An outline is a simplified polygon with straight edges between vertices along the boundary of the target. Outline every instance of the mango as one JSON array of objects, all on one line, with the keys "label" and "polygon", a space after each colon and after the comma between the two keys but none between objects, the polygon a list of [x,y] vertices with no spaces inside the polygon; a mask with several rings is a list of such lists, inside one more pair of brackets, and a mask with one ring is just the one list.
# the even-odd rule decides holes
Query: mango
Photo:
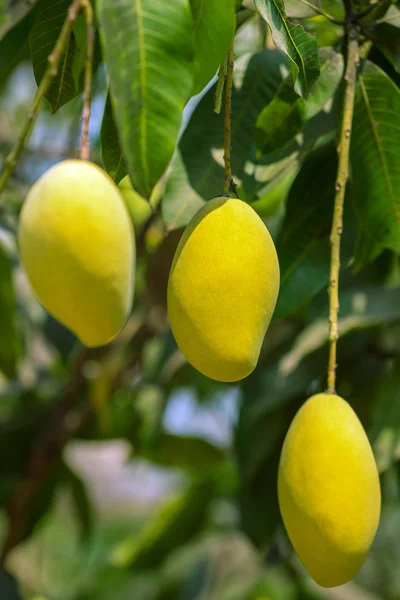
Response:
[{"label": "mango", "polygon": [[119,182],[118,187],[123,197],[132,221],[136,233],[141,230],[152,214],[152,207],[149,201],[143,198],[133,187],[129,175],[127,175]]},{"label": "mango", "polygon": [[378,472],[371,447],[365,432],[356,414],[346,401],[334,394],[322,393],[313,396],[300,408],[289,429],[284,442],[280,461],[278,479],[278,494],[280,508],[285,527],[293,546],[304,566],[317,583],[325,587],[334,587],[345,583],[354,577],[362,565],[375,535],[379,523],[381,498]]},{"label": "mango", "polygon": [[123,327],[130,313],[133,297],[135,256],[134,233],[127,209],[118,188],[104,171],[92,163],[79,160],[67,160],[57,164],[44,173],[30,190],[23,205],[19,220],[18,241],[21,262],[36,295],[45,308],[57,319],[73,331],[85,345],[91,347],[104,345],[116,336]]},{"label": "mango", "polygon": [[187,227],[176,250],[169,277],[167,298],[170,323],[173,334],[180,349],[190,363],[203,374],[218,381],[231,382],[244,378],[253,371],[257,363],[262,343],[276,304],[279,288],[279,264],[274,244],[264,223],[251,207],[240,200],[226,197],[219,197],[209,201],[199,210]]}]

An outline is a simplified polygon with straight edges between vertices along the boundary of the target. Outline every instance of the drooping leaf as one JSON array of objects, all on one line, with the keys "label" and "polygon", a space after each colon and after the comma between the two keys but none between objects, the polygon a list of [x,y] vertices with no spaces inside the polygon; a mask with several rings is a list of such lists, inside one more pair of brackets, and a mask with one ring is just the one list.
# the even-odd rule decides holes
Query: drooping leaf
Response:
[{"label": "drooping leaf", "polygon": [[[396,70],[398,72],[400,72],[400,28],[388,23],[383,23],[374,29],[373,34],[374,44],[376,45]],[[400,19],[400,12],[399,17]]]},{"label": "drooping leaf", "polygon": [[205,478],[195,482],[180,496],[163,507],[141,530],[123,541],[112,551],[111,562],[115,565],[142,569],[153,568],[159,565],[168,554],[172,550],[187,542],[202,529],[211,501],[214,496],[215,484],[211,478]]},{"label": "drooping leaf", "polygon": [[400,90],[382,70],[372,63],[367,61],[359,78],[356,96],[351,148],[352,182],[355,208],[360,226],[367,232],[372,248],[368,254],[376,254],[375,248],[387,248],[400,251],[400,171],[398,167],[400,156]]},{"label": "drooping leaf", "polygon": [[119,141],[118,131],[115,122],[113,112],[111,95],[108,93],[105,105],[101,128],[100,138],[101,142],[101,152],[103,165],[108,174],[114,179],[117,184],[123,179],[127,173],[124,160]]},{"label": "drooping leaf", "polygon": [[[40,0],[36,17],[29,38],[31,57],[35,78],[38,86],[48,66],[48,58],[54,48],[67,15],[71,0],[59,0],[55,2],[51,0]],[[65,53],[62,58],[56,75],[45,97],[49,102],[53,113],[82,92],[84,81],[84,62],[80,59],[84,50],[86,37],[78,39],[73,29],[70,36]],[[98,40],[96,40],[93,63],[93,72],[97,69],[101,59],[101,54]],[[77,74],[77,60],[80,68]]]},{"label": "drooping leaf", "polygon": [[226,54],[235,32],[235,7],[234,0],[199,0],[190,0],[194,23],[194,42],[195,48],[194,63],[195,67],[193,95],[199,93],[215,74],[219,66]]},{"label": "drooping leaf", "polygon": [[276,319],[289,315],[300,308],[326,285],[329,279],[330,251],[329,238],[333,207],[334,191],[337,164],[336,153],[333,147],[329,146],[311,154],[296,178],[289,193],[285,219],[277,243],[277,248],[281,272],[281,282],[279,295],[274,317]]},{"label": "drooping leaf", "polygon": [[75,474],[76,473],[64,464],[63,466],[64,470],[63,478],[64,478],[70,490],[73,503],[73,508],[76,514],[81,534],[83,540],[87,539],[91,533],[93,528],[93,516],[90,501],[87,494],[85,485],[81,478]]},{"label": "drooping leaf", "polygon": [[197,470],[214,467],[221,463],[224,459],[224,455],[223,451],[209,442],[201,438],[192,436],[180,436],[164,433],[157,439],[157,444],[153,451],[144,453],[144,457],[158,464],[166,465],[189,470]]},{"label": "drooping leaf", "polygon": [[192,63],[193,49],[192,32],[193,24],[188,0],[161,0],[155,3],[151,0],[122,0],[116,4],[114,0],[99,0],[98,8],[103,44],[110,79],[114,110],[122,148],[132,183],[141,196],[148,198],[153,188],[164,172],[173,154],[181,122],[182,112],[191,92],[193,83],[193,70]]},{"label": "drooping leaf", "polygon": [[306,97],[312,85],[319,76],[319,64],[317,44],[315,39],[307,33],[301,25],[294,24],[287,20],[284,5],[282,0],[255,0],[255,4],[258,11],[271,29],[272,37],[276,46],[285,53],[289,60],[294,83],[294,89],[301,97]]},{"label": "drooping leaf", "polygon": [[13,377],[16,373],[16,366],[20,351],[20,343],[17,329],[16,318],[16,300],[13,286],[12,273],[12,267],[10,259],[1,243],[0,245],[0,370],[8,377]]},{"label": "drooping leaf", "polygon": [[[214,89],[210,89],[195,110],[179,144],[179,151],[174,158],[162,203],[163,216],[167,224],[172,228],[186,225],[202,203],[220,194],[222,190],[224,174],[223,163],[223,117],[213,112],[214,98]],[[253,130],[258,115],[267,102],[272,99],[282,79],[285,69],[285,59],[277,50],[265,50],[259,53],[243,55],[235,62],[234,81],[232,99],[232,146],[231,157],[233,174],[238,184],[244,174],[244,167],[253,147]]]},{"label": "drooping leaf", "polygon": [[255,142],[260,151],[268,153],[278,149],[289,141],[298,133],[305,122],[317,114],[334,95],[342,78],[343,70],[343,56],[333,49],[324,49],[320,50],[321,70],[320,76],[311,87],[307,100],[300,97],[294,90],[291,78],[285,78],[272,101],[266,106],[257,119],[255,135]]},{"label": "drooping leaf", "polygon": [[28,12],[10,29],[6,32],[2,38],[0,35],[0,88],[3,86],[8,77],[13,71],[16,66],[25,56],[29,55],[29,49],[28,36],[34,22],[37,10],[37,4],[32,4],[29,8]]}]

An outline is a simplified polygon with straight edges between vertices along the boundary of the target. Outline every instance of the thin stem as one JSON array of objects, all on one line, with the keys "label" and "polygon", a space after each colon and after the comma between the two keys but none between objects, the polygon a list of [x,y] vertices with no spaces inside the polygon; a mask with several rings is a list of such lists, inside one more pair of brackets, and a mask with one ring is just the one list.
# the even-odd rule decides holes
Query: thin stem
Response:
[{"label": "thin stem", "polygon": [[70,37],[73,24],[76,19],[80,9],[81,4],[81,0],[73,0],[54,48],[48,59],[48,65],[26,117],[22,130],[14,147],[5,160],[3,170],[0,176],[0,197],[4,190],[9,178],[14,170],[18,159],[29,139],[38,114],[42,98],[45,96],[51,85],[54,78],[57,74],[60,62],[65,52]]},{"label": "thin stem", "polygon": [[89,160],[90,151],[89,146],[89,126],[91,111],[91,95],[92,81],[94,44],[95,36],[93,24],[93,11],[90,0],[81,0],[81,5],[85,12],[87,36],[86,48],[84,85],[82,119],[82,129],[80,149],[80,158],[84,160]]},{"label": "thin stem", "polygon": [[222,104],[223,94],[227,72],[227,58],[226,56],[220,66],[218,74],[218,80],[216,90],[214,97],[214,111],[219,115],[221,110]]},{"label": "thin stem", "polygon": [[225,89],[225,104],[224,127],[224,155],[225,173],[223,190],[223,194],[226,195],[230,192],[236,193],[236,186],[233,180],[231,168],[231,123],[232,109],[231,104],[233,80],[234,58],[234,41],[232,41],[227,58],[227,71]]},{"label": "thin stem", "polygon": [[349,170],[349,156],[351,137],[351,130],[353,117],[357,70],[359,59],[358,34],[352,28],[349,33],[349,38],[347,44],[347,61],[344,79],[344,96],[342,118],[338,148],[338,168],[335,189],[335,197],[332,227],[330,238],[331,248],[331,259],[329,293],[329,351],[328,374],[328,392],[335,394],[337,344],[338,336],[339,286],[340,252],[340,245],[343,226],[343,208],[345,193]]},{"label": "thin stem", "polygon": [[320,14],[333,23],[337,25],[343,25],[343,21],[341,21],[336,19],[328,13],[323,10],[307,0],[299,0],[300,2],[311,9],[318,14]]}]

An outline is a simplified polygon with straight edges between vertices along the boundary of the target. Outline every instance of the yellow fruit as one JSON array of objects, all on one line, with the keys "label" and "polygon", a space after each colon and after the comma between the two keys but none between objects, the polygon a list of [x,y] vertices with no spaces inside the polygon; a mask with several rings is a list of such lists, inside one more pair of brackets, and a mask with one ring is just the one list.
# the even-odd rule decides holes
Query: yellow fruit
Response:
[{"label": "yellow fruit", "polygon": [[129,175],[127,175],[119,182],[118,187],[124,199],[136,231],[140,230],[152,214],[152,208],[149,202],[140,195],[133,187],[130,180]]},{"label": "yellow fruit", "polygon": [[358,418],[348,403],[335,394],[318,394],[311,397],[299,410],[290,427],[283,446],[279,468],[278,485],[279,504],[284,523],[290,539],[299,557],[310,574],[316,582],[325,587],[338,586],[352,579],[362,565],[377,530],[380,514],[380,487],[376,463],[366,434]]},{"label": "yellow fruit", "polygon": [[177,343],[189,362],[198,370],[209,377],[220,381],[229,382],[240,380],[250,374],[257,364],[262,342],[276,303],[279,287],[279,266],[274,244],[265,225],[252,208],[240,200],[220,197],[209,201],[194,217],[183,234],[174,257],[168,284],[168,310],[171,327]]},{"label": "yellow fruit", "polygon": [[21,261],[33,288],[41,302],[52,315],[68,327],[88,346],[104,345],[119,333],[125,323],[131,308],[133,293],[135,254],[133,227],[119,190],[107,174],[94,164],[79,160],[66,160],[49,169],[31,188],[22,209],[19,226],[18,238]]}]

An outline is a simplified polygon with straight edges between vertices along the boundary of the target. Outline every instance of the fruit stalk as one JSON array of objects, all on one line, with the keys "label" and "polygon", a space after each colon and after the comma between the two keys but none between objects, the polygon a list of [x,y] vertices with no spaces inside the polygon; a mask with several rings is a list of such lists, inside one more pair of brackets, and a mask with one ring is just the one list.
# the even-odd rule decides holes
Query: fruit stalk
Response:
[{"label": "fruit stalk", "polygon": [[343,229],[343,208],[345,193],[349,170],[349,155],[351,139],[351,130],[353,118],[357,70],[359,60],[358,33],[352,28],[348,34],[347,46],[346,67],[344,78],[344,94],[340,135],[338,146],[338,168],[335,189],[335,195],[333,219],[330,238],[331,248],[331,258],[329,292],[329,350],[328,373],[328,392],[335,393],[337,351],[338,329],[339,291],[340,249],[341,236]]},{"label": "fruit stalk", "polygon": [[87,36],[85,64],[85,73],[83,99],[82,122],[82,129],[80,149],[80,158],[83,160],[89,160],[90,153],[89,144],[89,126],[91,111],[91,93],[92,81],[93,61],[94,41],[95,37],[93,23],[93,11],[90,0],[81,0],[81,6],[85,12]]},{"label": "fruit stalk", "polygon": [[225,104],[224,127],[224,155],[225,173],[223,191],[223,195],[229,195],[230,192],[236,192],[236,187],[232,178],[231,163],[231,114],[232,112],[231,103],[233,79],[234,59],[234,40],[232,42],[228,52],[227,61],[227,71],[225,89]]},{"label": "fruit stalk", "polygon": [[5,160],[3,170],[0,176],[0,197],[4,190],[9,178],[14,170],[18,159],[29,139],[39,111],[41,101],[49,89],[55,76],[57,75],[60,62],[65,52],[71,33],[73,24],[77,17],[81,7],[81,0],[73,0],[54,48],[48,58],[48,65],[26,117],[22,130],[13,149]]}]

